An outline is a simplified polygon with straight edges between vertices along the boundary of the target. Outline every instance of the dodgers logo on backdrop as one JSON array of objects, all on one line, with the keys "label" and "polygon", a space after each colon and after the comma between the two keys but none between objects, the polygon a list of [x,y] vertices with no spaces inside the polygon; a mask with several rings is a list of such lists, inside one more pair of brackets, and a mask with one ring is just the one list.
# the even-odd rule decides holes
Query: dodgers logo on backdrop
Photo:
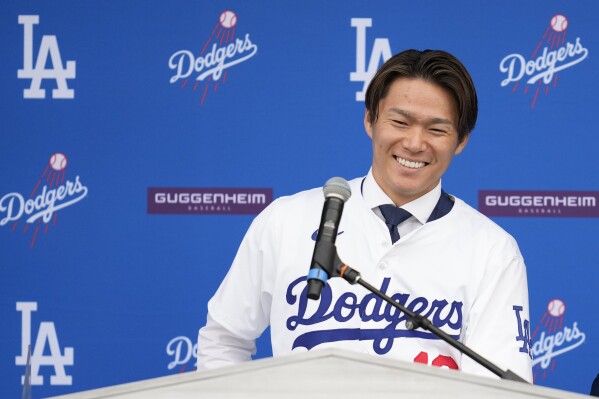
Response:
[{"label": "dodgers logo on backdrop", "polygon": [[[167,369],[171,370],[178,366],[182,366],[179,370],[180,373],[184,372],[188,366],[197,367],[198,345],[196,341],[193,341],[189,338],[185,336],[178,336],[167,342],[166,351],[167,355],[172,357],[172,360],[167,364]],[[192,364],[189,363],[194,360]]]},{"label": "dodgers logo on backdrop", "polygon": [[513,83],[512,92],[516,92],[522,82],[524,94],[528,94],[529,90],[533,92],[532,96],[531,107],[534,108],[540,93],[548,94],[551,87],[556,87],[558,80],[558,72],[566,70],[575,66],[586,59],[589,53],[582,43],[581,38],[577,37],[573,40],[566,40],[566,32],[569,27],[569,22],[566,16],[561,14],[556,14],[550,19],[549,24],[530,57],[515,53],[509,54],[502,59],[499,65],[500,72],[504,73],[501,87],[505,87]]},{"label": "dodgers logo on backdrop", "polygon": [[[33,66],[34,49],[33,36],[33,26],[39,24],[39,15],[20,15],[17,22],[24,27],[24,62],[23,69],[18,70],[18,79],[31,79],[31,83],[29,89],[24,89],[23,96],[26,99],[44,99],[46,96],[46,90],[41,88],[42,80],[55,80],[57,88],[52,90],[52,98],[57,99],[74,99],[74,89],[70,89],[67,83],[67,79],[74,79],[76,74],[76,65],[75,61],[66,61],[66,68],[63,64],[61,55],[56,36],[52,35],[43,35],[41,41],[35,62],[35,66]],[[46,68],[49,56],[51,68]]]},{"label": "dodgers logo on backdrop", "polygon": [[564,322],[564,317],[566,310],[566,304],[560,299],[555,298],[548,302],[547,309],[541,318],[531,337],[532,341],[533,365],[534,380],[536,381],[540,378],[547,378],[547,371],[554,371],[556,367],[556,358],[569,352],[579,347],[585,342],[586,334],[580,330],[576,321],[569,323]]},{"label": "dodgers logo on backdrop", "polygon": [[174,84],[181,80],[181,89],[186,88],[191,81],[195,80],[192,91],[200,90],[201,96],[200,104],[203,105],[210,87],[215,91],[219,88],[219,84],[225,84],[227,80],[227,73],[229,68],[244,62],[255,56],[259,47],[251,41],[249,32],[240,38],[236,38],[236,28],[238,21],[237,14],[229,9],[222,12],[210,35],[199,52],[199,56],[195,55],[198,51],[186,50],[180,50],[171,55],[167,66],[175,73],[170,79],[170,83]]},{"label": "dodgers logo on backdrop", "polygon": [[350,73],[350,82],[362,82],[362,89],[356,93],[355,97],[356,101],[364,101],[366,90],[372,78],[381,64],[388,60],[392,55],[389,40],[388,38],[376,38],[373,43],[372,50],[368,62],[368,67],[366,67],[366,29],[372,26],[372,18],[351,18],[351,26],[356,28],[356,70]]},{"label": "dodgers logo on backdrop", "polygon": [[[72,376],[66,373],[65,366],[74,366],[74,351],[73,347],[65,347],[61,350],[54,322],[42,321],[39,326],[31,353],[31,372],[30,381],[31,385],[44,385],[44,377],[39,374],[41,367],[52,367],[54,373],[50,378],[50,385],[72,385]],[[28,355],[32,342],[32,335],[35,331],[32,328],[32,313],[38,310],[38,302],[16,302],[16,310],[21,313],[21,323],[22,327],[21,342],[21,354],[15,357],[15,366],[26,366]],[[22,385],[26,376],[22,376]]]},{"label": "dodgers logo on backdrop", "polygon": [[20,193],[16,192],[10,192],[0,197],[0,228],[9,225],[12,231],[16,231],[20,222],[24,219],[23,234],[33,229],[33,234],[30,247],[34,246],[41,228],[46,235],[51,225],[56,225],[58,211],[78,203],[87,196],[88,189],[81,181],[78,174],[73,181],[64,178],[68,161],[66,156],[62,153],[57,152],[50,157],[49,161],[28,198]]}]

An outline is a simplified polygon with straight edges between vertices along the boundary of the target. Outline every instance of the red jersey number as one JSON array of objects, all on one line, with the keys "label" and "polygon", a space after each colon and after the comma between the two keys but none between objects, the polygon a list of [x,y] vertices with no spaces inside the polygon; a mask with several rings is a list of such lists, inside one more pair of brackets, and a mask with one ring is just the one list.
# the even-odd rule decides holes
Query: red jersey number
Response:
[{"label": "red jersey number", "polygon": [[[447,368],[458,370],[459,368],[457,364],[453,358],[449,356],[439,355],[432,361],[431,365],[439,367],[449,367]],[[429,364],[428,358],[428,352],[421,351],[414,359],[415,363]]]}]

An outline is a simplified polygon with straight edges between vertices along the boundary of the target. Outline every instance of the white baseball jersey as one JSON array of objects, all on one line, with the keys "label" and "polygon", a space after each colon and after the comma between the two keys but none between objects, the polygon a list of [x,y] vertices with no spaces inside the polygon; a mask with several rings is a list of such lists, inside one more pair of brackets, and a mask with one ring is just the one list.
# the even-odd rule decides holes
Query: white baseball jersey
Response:
[{"label": "white baseball jersey", "polygon": [[[270,324],[273,355],[279,356],[291,353],[332,347],[455,369],[474,374],[492,376],[490,372],[429,332],[419,329],[412,331],[405,327],[406,316],[358,285],[351,285],[341,278],[329,278],[319,301],[306,298],[306,277],[310,264],[324,201],[322,189],[313,189],[274,201],[254,220],[243,241],[227,276],[208,306],[208,324],[200,330],[198,346],[198,369],[223,366],[250,359],[255,349],[255,340]],[[515,240],[492,221],[457,198],[451,211],[443,217],[423,225],[392,244],[387,226],[367,205],[360,193],[361,178],[350,181],[353,195],[345,204],[336,242],[339,256],[344,263],[361,272],[362,278],[413,311],[425,316],[442,329],[503,369],[509,369],[532,382],[532,369],[529,326],[528,294],[525,265]]]}]

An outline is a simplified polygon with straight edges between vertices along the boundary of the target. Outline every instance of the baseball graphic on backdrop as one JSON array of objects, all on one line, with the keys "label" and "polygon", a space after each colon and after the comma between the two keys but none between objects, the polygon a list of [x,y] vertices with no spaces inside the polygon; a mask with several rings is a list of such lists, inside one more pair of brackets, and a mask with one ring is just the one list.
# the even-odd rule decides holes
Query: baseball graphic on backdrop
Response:
[{"label": "baseball graphic on backdrop", "polygon": [[67,159],[65,155],[61,153],[56,153],[51,156],[49,163],[52,168],[53,169],[57,171],[61,171],[65,169],[67,165]]},{"label": "baseball graphic on backdrop", "polygon": [[556,317],[561,317],[565,312],[565,306],[564,302],[559,299],[552,299],[548,304],[547,310],[551,316]]},{"label": "baseball graphic on backdrop", "polygon": [[227,29],[231,28],[235,26],[237,22],[237,16],[233,11],[227,10],[220,14],[219,20],[222,27]]},{"label": "baseball graphic on backdrop", "polygon": [[568,26],[568,22],[567,18],[563,15],[559,14],[555,14],[552,18],[550,23],[553,30],[557,32],[562,32],[566,30]]}]

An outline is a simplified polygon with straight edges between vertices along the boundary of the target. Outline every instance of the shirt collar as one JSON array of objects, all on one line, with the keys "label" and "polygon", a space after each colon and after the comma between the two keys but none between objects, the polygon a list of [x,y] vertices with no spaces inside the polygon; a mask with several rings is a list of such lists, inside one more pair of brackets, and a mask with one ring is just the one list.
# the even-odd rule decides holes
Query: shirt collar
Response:
[{"label": "shirt collar", "polygon": [[[441,196],[441,180],[434,189],[420,197],[400,207],[410,212],[420,223],[425,224],[429,218]],[[372,173],[372,169],[370,169],[363,183],[362,191],[362,195],[367,205],[372,209],[378,208],[380,205],[389,204],[394,204],[392,200],[387,196],[377,183]]]}]

